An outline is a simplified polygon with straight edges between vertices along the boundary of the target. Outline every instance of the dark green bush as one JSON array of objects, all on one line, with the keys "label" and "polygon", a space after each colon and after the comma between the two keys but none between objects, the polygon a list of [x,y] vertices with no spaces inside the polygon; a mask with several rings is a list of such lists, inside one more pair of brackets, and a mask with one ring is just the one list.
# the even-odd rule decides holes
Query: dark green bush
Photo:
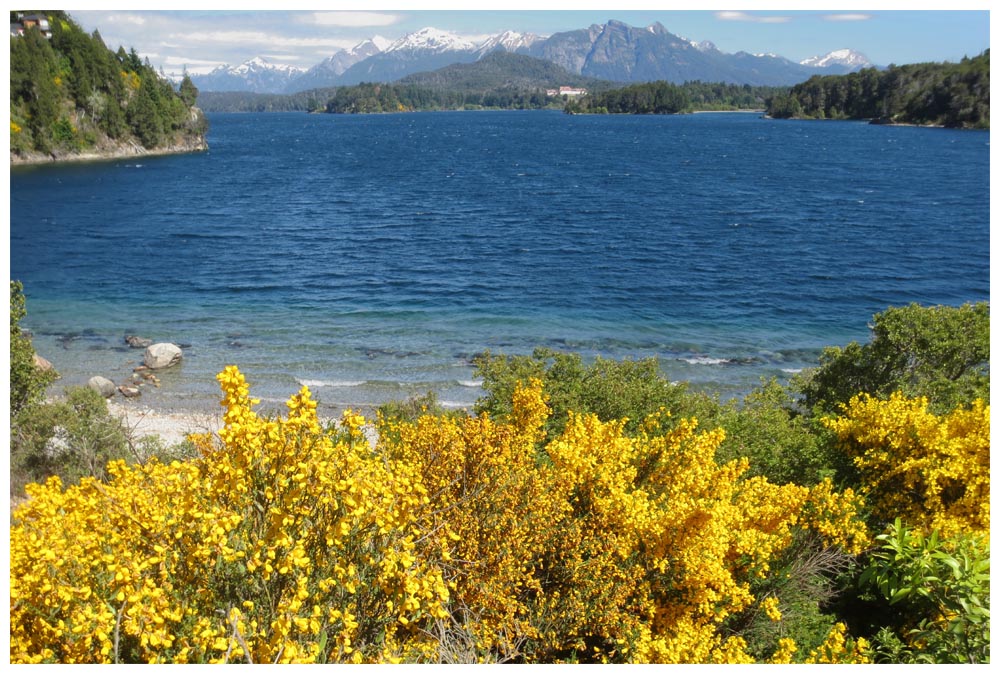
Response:
[{"label": "dark green bush", "polygon": [[822,354],[819,367],[800,376],[795,386],[803,395],[805,405],[822,413],[834,413],[853,396],[861,392],[883,398],[898,390],[911,397],[926,396],[933,412],[944,413],[978,398],[989,399],[989,305],[985,302],[957,307],[912,305],[891,308],[874,316],[871,340],[863,346],[853,341],[845,347],[828,347]]}]

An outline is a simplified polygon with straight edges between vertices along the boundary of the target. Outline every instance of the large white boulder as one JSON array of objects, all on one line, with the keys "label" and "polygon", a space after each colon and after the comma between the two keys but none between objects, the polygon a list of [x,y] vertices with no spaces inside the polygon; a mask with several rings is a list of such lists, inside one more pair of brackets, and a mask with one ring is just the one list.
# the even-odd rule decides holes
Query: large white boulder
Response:
[{"label": "large white boulder", "polygon": [[116,385],[110,380],[101,376],[93,376],[88,381],[87,386],[101,394],[104,398],[109,398],[114,396],[116,391]]},{"label": "large white boulder", "polygon": [[173,343],[157,343],[147,347],[145,351],[144,362],[147,367],[154,370],[166,368],[175,365],[181,361],[182,357],[182,349]]}]

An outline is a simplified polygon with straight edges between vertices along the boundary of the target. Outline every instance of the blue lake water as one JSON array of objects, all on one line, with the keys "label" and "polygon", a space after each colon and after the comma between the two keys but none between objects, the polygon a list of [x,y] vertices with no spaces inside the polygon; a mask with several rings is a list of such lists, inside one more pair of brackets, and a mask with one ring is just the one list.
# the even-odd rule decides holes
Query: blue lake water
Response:
[{"label": "blue lake water", "polygon": [[831,122],[773,121],[751,114],[702,114],[679,116],[575,116],[535,111],[379,115],[211,114],[208,153],[11,169],[11,278],[23,281],[37,350],[61,370],[61,386],[84,383],[94,373],[124,381],[143,354],[123,347],[125,333],[185,344],[185,362],[144,393],[144,402],[173,408],[206,407],[219,397],[214,375],[227,364],[239,364],[259,398],[280,402],[306,382],[325,408],[366,407],[432,390],[448,405],[469,406],[481,393],[469,359],[478,352],[529,353],[536,345],[614,358],[659,357],[665,374],[732,397],[760,381],[815,365],[822,346],[867,340],[870,317],[889,306],[918,302],[952,304],[989,299],[989,133]]}]

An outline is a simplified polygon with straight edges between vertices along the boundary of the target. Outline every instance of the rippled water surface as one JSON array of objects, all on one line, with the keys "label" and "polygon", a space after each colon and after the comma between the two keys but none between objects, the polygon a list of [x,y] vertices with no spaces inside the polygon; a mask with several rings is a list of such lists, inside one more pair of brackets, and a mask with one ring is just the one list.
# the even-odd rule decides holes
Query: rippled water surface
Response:
[{"label": "rippled water surface", "polygon": [[11,170],[11,277],[24,281],[36,346],[63,374],[61,385],[82,383],[94,373],[122,381],[142,355],[123,346],[126,332],[185,345],[185,362],[144,395],[148,402],[181,408],[207,405],[218,396],[213,375],[229,362],[240,365],[260,398],[283,400],[305,382],[327,407],[372,405],[433,389],[447,405],[469,405],[481,392],[469,359],[480,351],[527,353],[538,345],[615,358],[658,356],[666,374],[731,395],[745,391],[763,376],[784,376],[815,363],[821,346],[865,339],[872,313],[908,302],[957,304],[989,297],[989,133],[834,122],[770,121],[753,114],[703,114],[665,117],[569,116],[551,112],[479,112],[382,115],[222,114],[210,116],[209,153]]}]

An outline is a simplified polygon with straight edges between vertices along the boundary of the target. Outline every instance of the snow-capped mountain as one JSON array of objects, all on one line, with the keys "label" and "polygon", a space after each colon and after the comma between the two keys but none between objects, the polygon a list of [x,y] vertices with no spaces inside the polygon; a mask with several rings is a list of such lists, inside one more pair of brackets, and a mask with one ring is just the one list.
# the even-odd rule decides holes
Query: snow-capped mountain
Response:
[{"label": "snow-capped mountain", "polygon": [[555,63],[574,73],[620,82],[641,82],[661,79],[674,82],[693,80],[759,85],[791,85],[805,80],[814,74],[842,74],[873,66],[864,55],[846,48],[796,63],[773,53],[724,53],[708,40],[698,41],[674,35],[658,22],[640,29],[612,19],[606,23],[544,37],[507,30],[475,42],[448,31],[427,26],[393,41],[377,36],[335,53],[307,71],[257,57],[235,67],[223,66],[206,75],[191,77],[203,91],[246,91],[276,93],[292,93],[314,88],[357,84],[361,82],[392,82],[411,74],[436,70],[457,63],[472,63],[497,50],[532,56]]},{"label": "snow-capped mountain", "polygon": [[852,72],[866,67],[870,67],[873,65],[865,55],[850,49],[840,49],[831,52],[823,56],[814,56],[801,61],[800,64],[806,66],[820,68],[829,68],[835,66],[845,69],[844,72]]},{"label": "snow-capped mountain", "polygon": [[340,75],[353,65],[385,50],[393,43],[389,40],[377,35],[372,38],[364,41],[346,50],[340,50],[311,68],[287,85],[286,90],[290,93],[317,88],[336,86]]},{"label": "snow-capped mountain", "polygon": [[262,93],[276,93],[283,92],[290,82],[301,76],[304,71],[299,68],[285,64],[272,63],[261,57],[255,57],[236,66],[222,65],[205,75],[191,76],[192,80],[198,88],[207,91],[244,91]]},{"label": "snow-capped mountain", "polygon": [[427,27],[396,40],[382,51],[350,67],[339,78],[339,84],[348,85],[363,82],[389,82],[413,73],[434,70],[456,63],[468,63],[476,61],[479,57],[476,44],[453,33],[431,27]]},{"label": "snow-capped mountain", "polygon": [[525,50],[538,41],[542,39],[541,37],[530,33],[524,34],[508,30],[496,35],[491,36],[479,45],[476,50],[480,57],[484,56],[494,51],[501,50],[516,53],[520,50]]},{"label": "snow-capped mountain", "polygon": [[395,41],[384,50],[385,53],[400,52],[419,52],[432,53],[473,51],[477,48],[475,44],[458,36],[453,33],[431,27],[426,27],[403,37]]}]

